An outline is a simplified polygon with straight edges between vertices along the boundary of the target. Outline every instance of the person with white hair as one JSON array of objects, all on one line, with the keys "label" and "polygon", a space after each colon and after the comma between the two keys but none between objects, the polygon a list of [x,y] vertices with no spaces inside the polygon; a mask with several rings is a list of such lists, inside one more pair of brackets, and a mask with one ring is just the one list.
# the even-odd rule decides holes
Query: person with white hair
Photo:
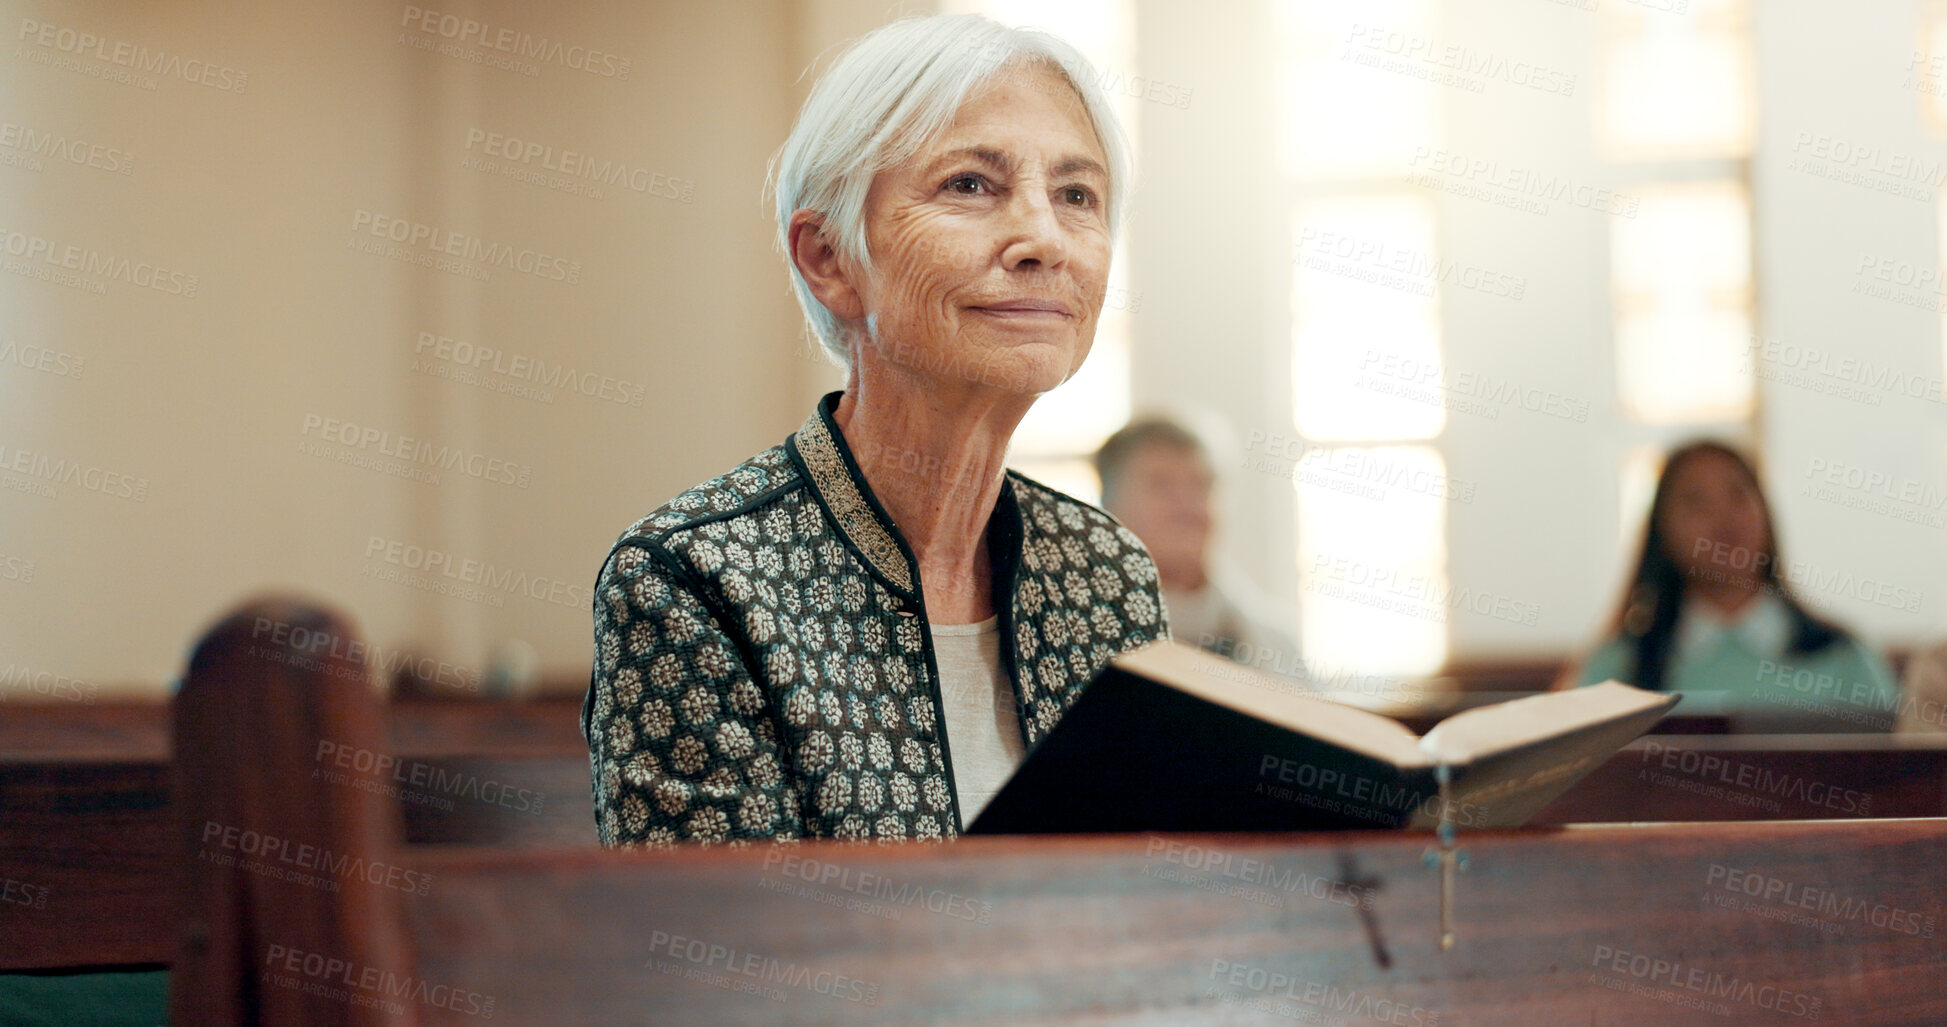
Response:
[{"label": "person with white hair", "polygon": [[809,329],[846,378],[790,438],[636,521],[611,549],[594,589],[595,663],[581,721],[591,752],[597,831],[609,846],[802,838],[940,839],[957,836],[1111,656],[1168,636],[1156,567],[1137,538],[1102,511],[1004,468],[1009,438],[1037,398],[1076,374],[1092,346],[1130,173],[1124,140],[1087,62],[1061,39],[965,14],[898,21],[864,36],[816,83],[773,167],[779,240]]}]

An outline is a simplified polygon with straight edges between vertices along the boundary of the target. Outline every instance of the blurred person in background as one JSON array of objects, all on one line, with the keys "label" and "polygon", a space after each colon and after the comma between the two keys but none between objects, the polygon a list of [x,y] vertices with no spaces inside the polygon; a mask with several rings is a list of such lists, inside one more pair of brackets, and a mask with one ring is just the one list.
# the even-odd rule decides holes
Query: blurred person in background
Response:
[{"label": "blurred person in background", "polygon": [[1669,455],[1659,476],[1635,570],[1625,589],[1607,639],[1567,681],[1587,685],[1615,679],[1649,690],[1721,694],[1727,711],[1813,723],[1830,731],[1869,731],[1890,729],[1899,690],[1882,657],[1844,628],[1812,613],[1798,600],[1782,574],[1773,518],[1754,466],[1729,445],[1707,440],[1684,445]]},{"label": "blurred person in background", "polygon": [[1208,556],[1214,528],[1215,473],[1199,438],[1178,423],[1154,416],[1136,419],[1110,436],[1092,457],[1100,483],[1103,507],[1140,538],[1156,563],[1174,638],[1269,672],[1290,674],[1303,672],[1295,645],[1251,604],[1251,613],[1214,579]]}]

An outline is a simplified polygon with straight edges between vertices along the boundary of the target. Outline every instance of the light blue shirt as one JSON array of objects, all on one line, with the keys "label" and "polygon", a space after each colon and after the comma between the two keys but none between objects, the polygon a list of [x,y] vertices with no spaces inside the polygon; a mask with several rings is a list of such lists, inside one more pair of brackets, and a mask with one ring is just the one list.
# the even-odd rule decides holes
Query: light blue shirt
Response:
[{"label": "light blue shirt", "polygon": [[[1802,729],[1861,732],[1890,730],[1900,694],[1889,667],[1875,652],[1855,639],[1846,637],[1813,654],[1790,654],[1792,627],[1789,612],[1780,598],[1764,594],[1734,619],[1723,620],[1705,604],[1686,602],[1678,622],[1664,679],[1664,690],[1692,696],[1677,712],[1725,712],[1740,721],[1790,723]],[[1582,666],[1578,684],[1588,685],[1610,680],[1632,681],[1636,676],[1633,642],[1616,637],[1595,652]]]}]

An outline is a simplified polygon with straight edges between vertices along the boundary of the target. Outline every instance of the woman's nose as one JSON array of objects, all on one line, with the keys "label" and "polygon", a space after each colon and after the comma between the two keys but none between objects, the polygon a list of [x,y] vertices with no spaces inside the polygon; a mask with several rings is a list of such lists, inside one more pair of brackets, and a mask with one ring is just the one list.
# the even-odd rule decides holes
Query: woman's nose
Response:
[{"label": "woman's nose", "polygon": [[1003,254],[1003,266],[1012,271],[1033,263],[1045,268],[1057,267],[1065,263],[1067,255],[1062,229],[1051,203],[1046,196],[1036,195],[1034,190],[1024,189],[1018,191],[1007,206],[1007,229],[1009,239]]}]

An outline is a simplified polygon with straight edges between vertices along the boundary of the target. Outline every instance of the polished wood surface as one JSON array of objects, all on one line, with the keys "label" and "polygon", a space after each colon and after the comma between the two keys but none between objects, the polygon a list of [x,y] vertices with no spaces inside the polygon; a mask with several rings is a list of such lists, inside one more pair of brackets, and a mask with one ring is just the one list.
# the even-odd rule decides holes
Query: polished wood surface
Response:
[{"label": "polished wood surface", "polygon": [[[420,756],[490,753],[514,755],[587,754],[579,732],[580,698],[551,697],[531,699],[400,699],[385,705],[390,747],[395,752]],[[164,760],[170,755],[168,703],[12,703],[0,707],[0,760],[58,759],[67,760]]]},{"label": "polished wood surface", "polygon": [[[968,839],[947,847],[815,845],[657,854],[446,850],[414,854],[440,881],[428,895],[409,900],[423,976],[494,1000],[494,1023],[687,1024],[1317,1023],[1484,1024],[1739,1024],[1792,1023],[1939,1024],[1947,1015],[1942,975],[1947,820],[1600,826],[1463,835],[1454,898],[1455,947],[1439,949],[1439,878],[1426,836],[1380,834]],[[476,1017],[428,1008],[427,1023],[467,1023]]]},{"label": "polished wood surface", "polygon": [[[159,885],[169,871],[167,765],[161,762],[64,763],[0,763],[0,807],[9,813],[0,835],[0,874],[49,890],[41,908],[0,905],[0,968],[46,968],[118,962],[166,962],[170,957],[170,908]],[[1881,736],[1717,737],[1650,736],[1623,750],[1534,818],[1541,824],[1947,816],[1947,741]],[[509,756],[481,755],[409,758],[389,774],[407,843],[574,847],[595,845],[586,756]]]},{"label": "polished wood surface", "polygon": [[[171,801],[177,828],[175,858],[180,905],[170,987],[171,1020],[181,1024],[387,1025],[417,1022],[385,1004],[322,1003],[306,988],[319,982],[303,970],[312,960],[395,976],[412,975],[412,951],[403,931],[400,889],[386,885],[415,878],[392,863],[402,844],[397,812],[374,761],[387,747],[385,719],[355,654],[357,637],[346,620],[320,607],[269,598],[247,603],[225,618],[197,645],[172,711]],[[374,756],[353,766],[323,765],[317,756],[328,748]]]}]

